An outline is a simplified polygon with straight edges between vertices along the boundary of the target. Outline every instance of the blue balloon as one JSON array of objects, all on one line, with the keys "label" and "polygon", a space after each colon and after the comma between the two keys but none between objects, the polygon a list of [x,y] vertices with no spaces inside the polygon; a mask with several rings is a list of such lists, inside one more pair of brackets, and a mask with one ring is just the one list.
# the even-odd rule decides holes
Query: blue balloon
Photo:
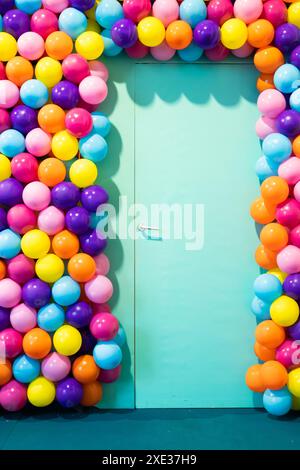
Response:
[{"label": "blue balloon", "polygon": [[74,40],[82,33],[87,30],[87,19],[84,13],[80,11],[75,8],[67,8],[62,11],[59,17],[59,29],[67,34]]},{"label": "blue balloon", "polygon": [[295,90],[300,86],[300,73],[299,69],[295,66],[291,64],[284,64],[277,69],[274,75],[274,83],[277,89],[284,93],[291,93]]},{"label": "blue balloon", "polygon": [[282,295],[282,285],[280,281],[277,277],[272,274],[265,273],[260,275],[255,279],[253,289],[254,287],[254,292],[256,296],[267,303],[271,303],[275,300]]},{"label": "blue balloon", "polygon": [[17,9],[21,10],[28,14],[32,14],[36,11],[41,8],[42,4],[42,1],[40,0],[15,0],[15,4]]},{"label": "blue balloon", "polygon": [[293,109],[299,112],[300,112],[300,88],[296,89],[291,95],[289,100],[290,106]]},{"label": "blue balloon", "polygon": [[14,129],[8,129],[0,134],[0,152],[10,158],[12,158],[16,155],[25,151],[25,139],[22,133]]},{"label": "blue balloon", "polygon": [[57,330],[61,326],[63,325],[65,319],[65,315],[64,311],[62,307],[54,303],[49,303],[51,304],[46,305],[40,309],[38,313],[37,320],[39,327],[49,332],[53,332]]},{"label": "blue balloon", "polygon": [[113,341],[100,342],[96,345],[93,351],[93,356],[96,363],[99,367],[108,370],[112,369],[116,367],[121,363],[122,359],[122,353],[121,349],[118,344]]},{"label": "blue balloon", "polygon": [[57,281],[53,284],[52,289],[52,296],[55,302],[60,305],[64,306],[68,306],[78,301],[81,293],[80,289],[80,285],[69,276],[63,276]]},{"label": "blue balloon", "polygon": [[263,404],[266,410],[271,414],[275,416],[282,416],[286,414],[290,411],[292,404],[292,394],[288,391],[287,386],[279,390],[272,390],[268,389],[264,392],[263,399]]},{"label": "blue balloon", "polygon": [[88,159],[96,163],[100,162],[102,160],[106,157],[108,149],[107,143],[104,138],[100,135],[96,133],[92,132],[85,137],[79,140],[80,153],[83,157]]},{"label": "blue balloon", "polygon": [[103,113],[99,112],[93,112],[91,114],[93,121],[93,131],[98,134],[99,134],[103,137],[105,137],[109,134],[111,127],[110,121],[109,120]]},{"label": "blue balloon", "polygon": [[21,249],[21,237],[16,233],[10,229],[6,229],[0,232],[0,258],[9,259],[10,259],[18,255]]},{"label": "blue balloon", "polygon": [[259,179],[260,182],[262,182],[267,178],[273,176],[277,176],[278,174],[278,167],[279,165],[274,163],[269,160],[263,155],[263,156],[258,159],[256,163],[255,168],[256,174]]},{"label": "blue balloon", "polygon": [[48,100],[49,95],[47,87],[40,80],[32,79],[25,82],[21,87],[20,92],[20,96],[24,104],[30,107],[35,109],[40,108],[46,104]]},{"label": "blue balloon", "polygon": [[122,348],[126,342],[126,335],[124,329],[120,326],[118,330],[117,334],[113,339],[114,342],[119,345],[120,348]]},{"label": "blue balloon", "polygon": [[111,29],[114,23],[123,18],[124,16],[122,5],[116,0],[102,0],[98,6],[95,13],[96,20],[102,27],[107,29]]},{"label": "blue balloon", "polygon": [[106,29],[101,32],[101,35],[104,42],[104,55],[110,57],[116,56],[117,55],[121,53],[123,49],[116,44],[115,43],[112,39],[110,30]]},{"label": "blue balloon", "polygon": [[263,152],[265,156],[273,162],[275,162],[279,164],[288,159],[291,154],[292,150],[292,146],[291,142],[288,137],[284,136],[283,134],[277,133],[271,133],[263,140],[262,147]]},{"label": "blue balloon", "polygon": [[270,319],[270,305],[259,298],[255,296],[252,301],[251,305],[251,309],[256,318],[259,323],[266,320]]},{"label": "blue balloon", "polygon": [[203,49],[202,49],[196,44],[192,42],[187,48],[176,51],[181,59],[187,62],[192,62],[196,61],[201,57],[203,53]]},{"label": "blue balloon", "polygon": [[3,30],[3,19],[1,14],[0,16],[0,32],[4,31]]},{"label": "blue balloon", "polygon": [[29,383],[39,376],[40,372],[40,361],[31,358],[24,354],[16,358],[13,364],[13,372],[14,378],[18,381],[22,383]]},{"label": "blue balloon", "polygon": [[102,211],[104,212],[96,213],[91,213],[90,216],[90,220],[89,224],[90,228],[99,230],[100,231],[104,231],[104,229],[108,222],[109,217],[107,211]]},{"label": "blue balloon", "polygon": [[207,9],[205,4],[203,0],[184,0],[180,6],[180,19],[187,22],[193,28],[201,21],[205,20],[207,17]]}]

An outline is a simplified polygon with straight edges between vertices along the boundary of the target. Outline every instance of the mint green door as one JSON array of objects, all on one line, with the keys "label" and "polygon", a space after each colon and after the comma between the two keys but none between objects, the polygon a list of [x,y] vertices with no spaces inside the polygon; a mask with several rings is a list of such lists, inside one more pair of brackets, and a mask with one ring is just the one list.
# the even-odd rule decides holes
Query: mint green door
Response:
[{"label": "mint green door", "polygon": [[[253,397],[244,384],[245,369],[256,360],[252,351],[255,322],[249,308],[253,281],[258,271],[252,256],[258,239],[248,213],[248,207],[258,190],[253,166],[261,151],[253,129],[257,118],[256,103],[256,73],[251,65],[227,64],[150,64],[135,65],[135,146],[135,202],[149,208],[154,204],[200,204],[200,250],[186,250],[186,240],[165,238],[167,223],[163,216],[157,227],[160,231],[141,233],[135,244],[135,386],[137,407],[253,407]],[[142,211],[137,220],[141,224],[145,215]]]}]

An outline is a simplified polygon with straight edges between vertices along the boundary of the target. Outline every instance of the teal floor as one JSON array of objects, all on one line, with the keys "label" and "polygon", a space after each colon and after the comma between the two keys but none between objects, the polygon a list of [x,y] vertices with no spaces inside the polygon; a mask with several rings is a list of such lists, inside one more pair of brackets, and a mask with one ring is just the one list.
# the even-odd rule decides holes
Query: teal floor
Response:
[{"label": "teal floor", "polygon": [[246,409],[225,409],[134,410],[102,411],[95,409],[88,411],[77,410],[73,411],[62,411],[57,408],[39,411],[29,409],[18,414],[1,414],[0,419],[0,450],[67,449],[129,449],[233,449],[300,449],[299,414],[292,414],[280,419],[274,418],[261,411]]}]

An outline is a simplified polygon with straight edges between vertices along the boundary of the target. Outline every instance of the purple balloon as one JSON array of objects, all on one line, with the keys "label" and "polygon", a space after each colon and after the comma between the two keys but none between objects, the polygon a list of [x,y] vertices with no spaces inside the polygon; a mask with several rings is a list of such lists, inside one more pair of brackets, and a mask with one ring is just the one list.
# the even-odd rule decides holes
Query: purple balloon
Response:
[{"label": "purple balloon", "polygon": [[218,25],[214,21],[210,20],[205,20],[198,23],[195,27],[193,35],[194,41],[200,48],[205,49],[211,49],[215,47],[218,43],[220,39],[220,29]]},{"label": "purple balloon", "polygon": [[23,202],[22,198],[23,188],[22,184],[14,178],[9,178],[0,182],[0,204],[10,207]]},{"label": "purple balloon", "polygon": [[66,312],[66,322],[75,327],[76,328],[82,328],[89,325],[91,319],[93,315],[92,308],[87,302],[82,301],[74,304],[69,307]]},{"label": "purple balloon", "polygon": [[284,23],[276,28],[274,42],[275,46],[279,49],[284,53],[290,52],[294,48],[299,45],[300,37],[299,29],[296,25],[289,23]]},{"label": "purple balloon", "polygon": [[30,20],[28,15],[24,12],[17,9],[7,11],[3,17],[3,30],[13,36],[17,39],[24,33],[30,31]]},{"label": "purple balloon", "polygon": [[294,65],[300,69],[300,46],[297,46],[292,52],[290,58],[290,63]]},{"label": "purple balloon", "polygon": [[287,332],[290,337],[294,340],[300,340],[300,320],[293,325],[287,328]]},{"label": "purple balloon", "polygon": [[70,6],[77,9],[81,11],[85,11],[90,9],[94,6],[95,2],[95,0],[69,0]]},{"label": "purple balloon", "polygon": [[20,105],[13,108],[10,117],[11,117],[12,127],[16,130],[20,131],[21,133],[25,135],[31,131],[31,130],[39,127],[37,119],[37,113],[34,109],[29,107],[25,105]]},{"label": "purple balloon", "polygon": [[61,182],[53,187],[51,192],[52,204],[58,208],[63,210],[67,210],[72,208],[79,202],[80,198],[80,192],[79,188],[70,182]]},{"label": "purple balloon", "polygon": [[293,137],[299,134],[300,132],[300,114],[295,110],[289,109],[280,113],[276,120],[276,128],[279,133],[283,134],[288,137]]},{"label": "purple balloon", "polygon": [[7,215],[6,211],[2,208],[0,206],[0,232],[8,227],[7,220]]},{"label": "purple balloon", "polygon": [[1,0],[0,5],[0,14],[3,15],[9,10],[10,10],[15,7],[15,1],[13,0]]},{"label": "purple balloon", "polygon": [[71,408],[79,405],[83,395],[83,387],[78,381],[73,378],[66,378],[58,383],[56,389],[56,398],[62,407],[67,408]]},{"label": "purple balloon", "polygon": [[67,80],[63,80],[54,86],[51,94],[53,103],[65,109],[70,109],[76,107],[78,103],[80,98],[78,88],[75,84]]},{"label": "purple balloon", "polygon": [[71,231],[78,235],[82,235],[83,234],[89,230],[89,225],[90,219],[89,212],[83,207],[76,206],[76,207],[71,208],[66,214],[65,220],[67,228]]},{"label": "purple balloon", "polygon": [[109,198],[107,191],[103,188],[99,186],[93,185],[83,189],[81,195],[81,202],[84,208],[88,210],[90,212],[96,212],[98,208],[101,204],[105,204],[108,200]]},{"label": "purple balloon", "polygon": [[10,310],[2,307],[0,307],[0,331],[4,329],[8,328],[11,326],[10,321]]},{"label": "purple balloon", "polygon": [[137,29],[135,23],[131,20],[126,18],[122,18],[115,23],[114,24],[111,30],[111,38],[119,47],[126,48],[132,47],[137,41],[138,37],[137,36]]},{"label": "purple balloon", "polygon": [[107,244],[107,241],[105,237],[95,230],[90,230],[85,234],[80,237],[80,242],[82,251],[92,256],[96,256],[102,252],[105,248]]},{"label": "purple balloon", "polygon": [[39,309],[49,303],[51,296],[51,290],[49,285],[45,282],[37,278],[34,278],[29,281],[25,283],[22,289],[22,297],[24,302],[31,307]]},{"label": "purple balloon", "polygon": [[288,275],[284,281],[283,286],[283,290],[285,294],[292,298],[296,300],[300,300],[300,274],[297,273]]}]

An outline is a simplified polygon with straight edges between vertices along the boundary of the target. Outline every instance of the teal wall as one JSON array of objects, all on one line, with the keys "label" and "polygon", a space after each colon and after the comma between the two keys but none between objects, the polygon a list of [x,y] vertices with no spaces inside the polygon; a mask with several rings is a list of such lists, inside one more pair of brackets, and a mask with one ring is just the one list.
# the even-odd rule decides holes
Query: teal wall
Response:
[{"label": "teal wall", "polygon": [[192,65],[181,63],[160,64],[149,61],[137,64],[126,58],[120,57],[105,61],[110,71],[109,98],[102,110],[110,116],[113,127],[109,140],[109,156],[101,166],[99,182],[107,188],[119,214],[123,211],[118,205],[118,195],[127,195],[129,205],[134,201],[148,205],[154,202],[196,202],[205,204],[205,245],[201,252],[185,252],[182,242],[155,242],[143,239],[110,241],[108,251],[112,266],[110,275],[115,285],[113,308],[126,330],[127,344],[121,381],[105,387],[105,398],[101,407],[110,408],[154,407],[253,407],[253,398],[244,385],[244,371],[255,359],[252,351],[255,322],[249,310],[252,283],[257,271],[253,258],[253,253],[257,240],[254,227],[248,215],[249,204],[258,191],[253,166],[260,152],[253,126],[257,117],[255,84],[256,74],[252,66],[244,63],[220,64],[205,63]]}]

